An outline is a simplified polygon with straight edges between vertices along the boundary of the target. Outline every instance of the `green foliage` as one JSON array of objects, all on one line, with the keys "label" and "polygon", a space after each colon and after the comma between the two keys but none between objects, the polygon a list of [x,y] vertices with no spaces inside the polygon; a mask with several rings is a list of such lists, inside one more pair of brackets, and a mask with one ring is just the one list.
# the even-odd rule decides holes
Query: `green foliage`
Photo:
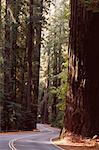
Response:
[{"label": "green foliage", "polygon": [[83,0],[86,5],[90,5],[92,1],[93,0]]},{"label": "green foliage", "polygon": [[67,81],[68,67],[68,61],[66,58],[66,62],[62,64],[63,68],[62,72],[58,75],[58,77],[61,81],[61,85],[56,88],[57,87],[52,86],[50,87],[50,91],[52,95],[55,95],[56,93],[58,100],[59,98],[59,103],[57,105],[58,109],[62,111],[64,111],[65,105],[65,101],[67,89]]},{"label": "green foliage", "polygon": [[61,85],[59,86],[57,87],[59,88],[52,87],[51,92],[52,94],[56,94],[58,99],[59,100],[57,106],[56,104],[57,110],[57,114],[56,118],[52,118],[51,122],[52,126],[58,127],[61,128],[63,124],[64,111],[66,103],[65,105],[66,101],[64,100],[66,99],[67,85],[67,69],[68,63],[67,58],[65,63],[63,63],[63,68],[64,68],[60,74],[59,73],[58,77],[61,81]]},{"label": "green foliage", "polygon": [[[50,114],[50,123],[54,126],[56,126],[61,127],[63,122],[63,116],[64,112],[67,87],[67,75],[68,61],[67,50],[69,31],[69,26],[70,10],[69,5],[67,2],[67,0],[63,1],[63,0],[60,2],[60,6],[57,4],[52,7],[56,6],[55,7],[55,12],[50,15],[48,20],[47,21],[47,32],[45,32],[46,31],[44,27],[44,31],[44,38],[42,51],[41,56],[41,67],[40,81],[45,83],[45,88],[47,79],[49,79],[48,96],[48,104],[50,108],[53,104],[53,97],[56,97],[57,101],[56,103],[57,115],[54,117]],[[57,84],[55,87],[54,85],[56,79]],[[55,73],[55,70],[57,66],[57,73]],[[49,114],[50,113],[51,113],[52,110],[50,110]],[[56,66],[53,65],[57,64],[56,65]]]},{"label": "green foliage", "polygon": [[50,121],[52,126],[55,127],[62,128],[63,124],[64,112],[65,111],[59,111],[56,117],[57,118],[52,118]]},{"label": "green foliage", "polygon": [[65,94],[67,90],[67,76],[68,66],[68,62],[67,59],[65,63],[63,63],[63,65],[64,67],[62,71],[59,75],[59,79],[61,80],[61,85],[58,87],[57,92],[57,97],[60,99],[64,100],[65,98]]},{"label": "green foliage", "polygon": [[53,86],[51,86],[50,89],[51,94],[53,95],[57,94],[57,88]]}]

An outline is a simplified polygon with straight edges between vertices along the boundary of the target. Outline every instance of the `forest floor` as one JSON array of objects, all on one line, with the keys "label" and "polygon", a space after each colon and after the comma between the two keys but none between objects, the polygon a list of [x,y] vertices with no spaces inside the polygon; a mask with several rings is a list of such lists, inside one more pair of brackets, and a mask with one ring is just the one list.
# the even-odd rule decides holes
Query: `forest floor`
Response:
[{"label": "forest floor", "polygon": [[99,150],[99,138],[96,138],[96,136],[93,137],[93,139],[85,138],[79,137],[81,136],[71,135],[70,133],[66,133],[65,137],[61,139],[58,139],[54,140],[54,144],[56,144],[57,145],[65,150]]}]

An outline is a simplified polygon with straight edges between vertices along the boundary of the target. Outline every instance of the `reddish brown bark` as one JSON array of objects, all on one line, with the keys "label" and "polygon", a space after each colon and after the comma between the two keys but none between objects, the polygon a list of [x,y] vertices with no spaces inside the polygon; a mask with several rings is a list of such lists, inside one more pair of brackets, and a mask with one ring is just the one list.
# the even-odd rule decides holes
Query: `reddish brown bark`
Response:
[{"label": "reddish brown bark", "polygon": [[76,0],[71,0],[71,17],[70,26],[71,30],[70,31],[70,39],[69,60],[69,68],[68,73],[69,71],[68,85],[68,89],[66,105],[65,118],[64,122],[65,124],[65,128],[70,131],[74,133],[83,135],[84,136],[92,136],[99,133],[99,118],[98,120],[99,112],[99,100],[98,102],[99,94],[98,94],[99,89],[98,85],[99,81],[98,75],[99,76],[98,70],[99,58],[98,60],[99,53],[98,49],[99,49],[98,39],[99,31],[99,27],[98,29],[99,23],[99,14],[98,12],[96,13],[91,10],[87,10],[85,6],[80,1]]}]

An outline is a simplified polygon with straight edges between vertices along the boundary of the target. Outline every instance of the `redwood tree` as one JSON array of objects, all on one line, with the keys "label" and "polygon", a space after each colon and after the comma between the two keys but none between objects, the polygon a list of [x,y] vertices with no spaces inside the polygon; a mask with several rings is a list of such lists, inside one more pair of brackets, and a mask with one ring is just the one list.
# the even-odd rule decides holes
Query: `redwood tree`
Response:
[{"label": "redwood tree", "polygon": [[30,123],[28,124],[30,129],[36,128],[37,118],[37,110],[38,96],[39,78],[40,59],[41,39],[41,35],[42,23],[42,18],[43,4],[43,0],[37,1],[30,0],[30,14],[29,18],[28,33],[28,90],[27,105],[27,109],[30,120]]},{"label": "redwood tree", "polygon": [[32,103],[32,110],[34,122],[34,126],[36,129],[37,117],[38,101],[38,92],[39,88],[38,90],[39,84],[39,76],[40,62],[40,58],[41,42],[41,36],[42,26],[42,22],[43,18],[42,20],[43,4],[43,0],[36,0],[35,3],[36,11],[34,12],[35,24],[34,22],[35,36],[35,45],[33,51],[33,76],[32,81],[33,85],[32,87],[33,93],[32,98],[33,96]]},{"label": "redwood tree", "polygon": [[97,1],[90,1],[88,4],[83,1],[75,0],[71,0],[71,10],[70,31],[70,37],[69,58],[69,67],[68,71],[69,75],[68,80],[68,89],[66,105],[64,124],[66,129],[76,134],[80,134],[84,136],[93,136],[97,134],[99,134],[99,72],[98,68],[99,60],[99,43],[98,45],[99,40],[98,35],[99,37],[99,2]]},{"label": "redwood tree", "polygon": [[10,118],[11,112],[10,107],[8,110],[9,103],[11,100],[11,64],[10,51],[10,47],[11,49],[10,44],[10,13],[8,9],[10,6],[10,1],[6,0],[5,18],[5,47],[3,52],[4,62],[4,93],[3,108],[3,122],[1,126],[2,130],[7,130],[11,129],[11,125]]}]

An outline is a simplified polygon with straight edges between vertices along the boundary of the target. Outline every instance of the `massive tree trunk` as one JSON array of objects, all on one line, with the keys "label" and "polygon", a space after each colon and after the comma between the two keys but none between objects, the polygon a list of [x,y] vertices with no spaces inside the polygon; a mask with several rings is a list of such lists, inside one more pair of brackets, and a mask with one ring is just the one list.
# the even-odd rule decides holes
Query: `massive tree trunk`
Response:
[{"label": "massive tree trunk", "polygon": [[28,86],[27,95],[28,93],[27,98],[27,114],[28,112],[27,117],[26,123],[28,121],[27,127],[28,130],[28,128],[32,129],[35,128],[34,122],[32,121],[34,121],[33,118],[33,114],[31,113],[32,109],[31,111],[31,105],[33,105],[32,100],[33,96],[32,98],[32,75],[33,77],[32,70],[32,66],[33,68],[32,63],[32,59],[34,58],[32,58],[34,47],[34,31],[33,20],[34,22],[33,17],[33,9],[34,1],[32,0],[28,1],[30,2],[29,7],[29,17],[28,32],[28,45],[27,43],[28,51]]},{"label": "massive tree trunk", "polygon": [[40,57],[41,39],[41,30],[42,20],[43,0],[37,1],[30,0],[29,16],[28,33],[28,37],[27,35],[28,41],[27,45],[28,57],[28,77],[27,94],[27,98],[26,96],[27,102],[27,112],[26,110],[25,115],[26,113],[24,121],[26,131],[29,127],[30,130],[34,128],[34,129],[36,128],[37,118],[37,110],[38,96],[39,78],[39,73],[40,61]]},{"label": "massive tree trunk", "polygon": [[5,18],[5,47],[3,52],[4,64],[4,95],[3,110],[3,119],[2,130],[10,130],[11,128],[11,123],[10,119],[11,111],[13,110],[9,109],[8,108],[9,104],[10,106],[9,102],[11,102],[11,60],[10,55],[11,57],[10,48],[11,48],[10,45],[10,13],[8,8],[10,7],[10,1],[8,0],[6,0],[6,6],[5,15],[6,13]]},{"label": "massive tree trunk", "polygon": [[49,107],[49,101],[50,95],[49,97],[50,93],[49,95],[50,81],[50,48],[48,48],[47,53],[47,58],[48,56],[47,63],[47,73],[45,81],[45,86],[41,99],[42,97],[41,101],[42,99],[41,106],[41,113],[42,123],[48,123],[49,121],[49,109],[48,111]]},{"label": "massive tree trunk", "polygon": [[17,60],[16,61],[17,57],[17,37],[18,27],[18,23],[20,8],[20,1],[16,1],[16,0],[12,2],[11,5],[10,10],[11,8],[12,13],[12,17],[11,20],[12,18],[11,31],[11,92],[12,90],[11,96],[12,102],[14,102],[13,110],[14,114],[13,114],[15,118],[13,121],[12,127],[14,130],[17,129],[17,119],[16,110],[17,112],[16,107],[17,100],[16,97],[16,74]]},{"label": "massive tree trunk", "polygon": [[32,97],[33,95],[33,100],[32,105],[33,103],[32,110],[32,111],[34,119],[35,128],[36,128],[37,118],[38,101],[38,93],[39,87],[38,89],[39,85],[39,77],[40,61],[40,57],[41,41],[41,36],[42,24],[42,20],[43,4],[43,0],[37,0],[39,1],[35,1],[35,5],[37,6],[35,13],[35,14],[37,18],[37,19],[34,26],[35,30],[35,47],[33,51],[33,77],[32,81],[33,85],[32,87],[33,93]]},{"label": "massive tree trunk", "polygon": [[14,20],[13,19],[12,24],[11,39],[12,40],[11,43],[12,47],[11,54],[11,72],[12,86],[12,99],[15,103],[16,99],[16,55],[17,43],[16,45],[17,39],[17,21],[18,21],[17,16],[17,12],[16,8],[17,10],[17,5],[16,0],[12,5],[12,7],[13,11],[12,9]]},{"label": "massive tree trunk", "polygon": [[98,68],[99,60],[98,58],[99,54],[99,46],[98,42],[99,28],[99,12],[92,9],[87,9],[86,5],[82,3],[78,0],[71,0],[71,7],[70,34],[70,38],[69,59],[69,67],[68,74],[69,72],[68,83],[68,89],[66,105],[64,124],[66,129],[74,133],[83,135],[84,136],[92,136],[96,134],[99,134],[99,118],[98,120],[99,112],[99,100],[98,102],[99,96],[99,72]]},{"label": "massive tree trunk", "polygon": [[6,1],[5,18],[5,47],[3,52],[4,66],[4,98],[3,111],[4,117],[3,115],[4,120],[3,118],[2,130],[16,130],[17,128],[16,106],[16,58],[17,40],[17,36],[18,20],[19,10],[20,12],[19,2],[15,1],[11,3],[11,1],[7,0]]}]

